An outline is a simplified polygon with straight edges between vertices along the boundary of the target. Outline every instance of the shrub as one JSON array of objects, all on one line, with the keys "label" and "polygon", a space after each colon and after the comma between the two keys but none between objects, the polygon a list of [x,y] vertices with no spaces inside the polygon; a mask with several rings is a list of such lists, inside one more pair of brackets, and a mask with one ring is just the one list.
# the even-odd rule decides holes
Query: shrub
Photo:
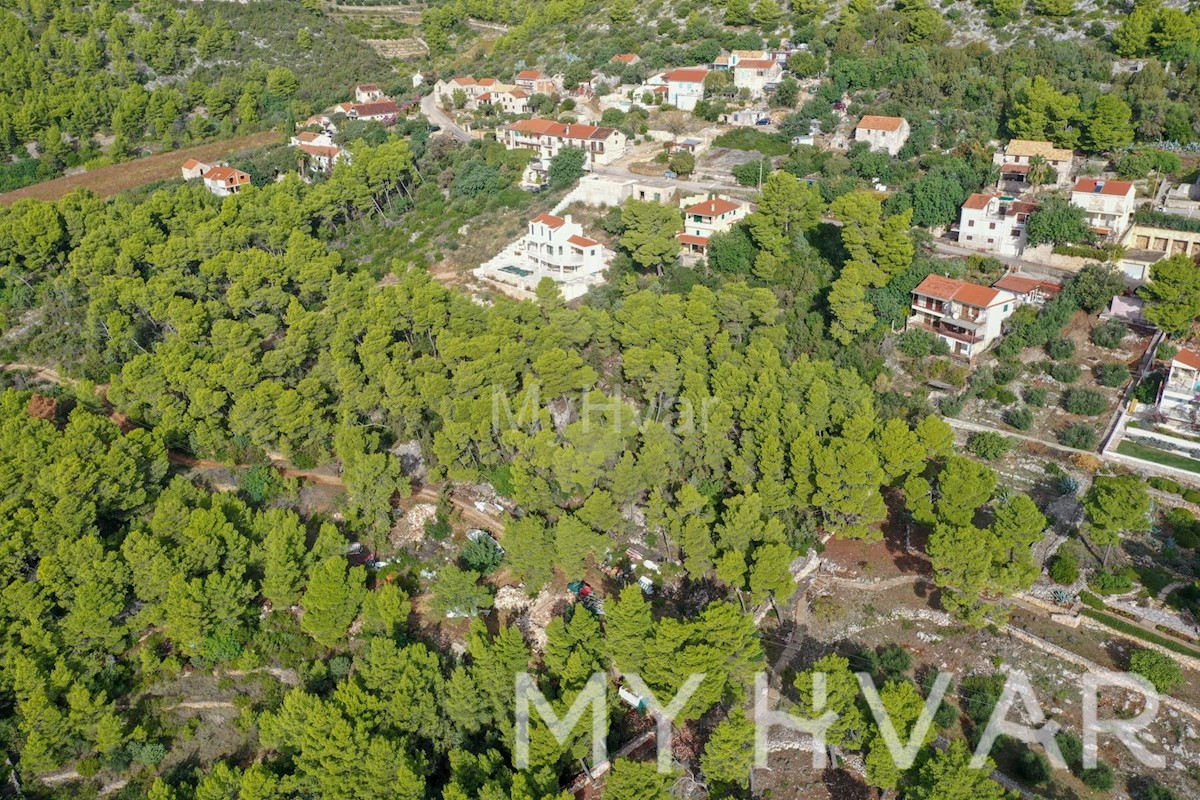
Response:
[{"label": "shrub", "polygon": [[933,353],[935,344],[940,339],[929,332],[921,329],[914,328],[903,333],[896,340],[897,349],[906,356],[916,359],[927,357]]},{"label": "shrub", "polygon": [[995,432],[987,431],[973,434],[968,443],[968,450],[979,457],[989,461],[1001,458],[1009,449],[1011,445],[1010,440]]},{"label": "shrub", "polygon": [[1147,376],[1137,387],[1133,393],[1133,397],[1143,404],[1152,404],[1156,402],[1160,386],[1165,379],[1165,373],[1162,371],[1156,371]]},{"label": "shrub", "polygon": [[1159,784],[1154,784],[1146,787],[1138,800],[1179,800],[1178,795],[1170,789]]},{"label": "shrub", "polygon": [[1067,426],[1058,432],[1058,441],[1064,446],[1082,450],[1089,450],[1094,449],[1097,443],[1097,431],[1091,426],[1081,421]]},{"label": "shrub", "polygon": [[1025,402],[1031,406],[1042,407],[1046,405],[1048,398],[1048,389],[1044,387],[1030,387],[1025,390],[1024,395]]},{"label": "shrub", "polygon": [[1182,494],[1182,498],[1187,502],[1194,504],[1200,504],[1200,491],[1192,489],[1187,489]]},{"label": "shrub", "polygon": [[1069,339],[1059,338],[1050,342],[1047,347],[1047,351],[1050,357],[1056,361],[1064,361],[1072,357],[1077,349],[1074,342]]},{"label": "shrub", "polygon": [[1083,750],[1082,740],[1068,732],[1064,731],[1055,734],[1055,740],[1058,745],[1064,761],[1072,772],[1077,772],[1082,764]]},{"label": "shrub", "polygon": [[[1147,480],[1148,485],[1161,491],[1174,494],[1180,494],[1182,490],[1181,486],[1178,482],[1168,478],[1155,476],[1151,477]],[[1172,509],[1172,512],[1178,510],[1187,511],[1183,509]]]},{"label": "shrub", "polygon": [[1006,416],[1006,422],[1017,430],[1025,431],[1031,429],[1034,419],[1033,411],[1026,407],[1017,407],[1009,410]]},{"label": "shrub", "polygon": [[1096,416],[1104,412],[1108,406],[1107,397],[1099,390],[1092,388],[1076,388],[1068,392],[1065,397],[1064,406],[1069,413],[1091,416]]},{"label": "shrub", "polygon": [[1009,383],[1019,375],[1021,368],[1020,363],[1006,363],[998,366],[994,369],[993,374],[996,383],[1001,385]]},{"label": "shrub", "polygon": [[254,505],[261,505],[269,501],[278,494],[280,487],[279,475],[272,467],[261,465],[255,465],[246,470],[242,477],[240,487],[248,502]]},{"label": "shrub", "polygon": [[1099,791],[1108,791],[1112,789],[1115,784],[1115,777],[1112,768],[1100,761],[1095,767],[1083,770],[1078,777],[1088,786]]},{"label": "shrub", "polygon": [[1168,692],[1177,687],[1183,680],[1182,670],[1177,660],[1155,650],[1141,649],[1132,654],[1130,661],[1130,670],[1135,673],[1145,678],[1160,692]]},{"label": "shrub", "polygon": [[1120,346],[1127,332],[1125,325],[1117,319],[1110,319],[1093,329],[1091,339],[1094,344],[1110,349],[1115,349]]},{"label": "shrub", "polygon": [[482,537],[476,540],[469,541],[463,549],[460,557],[463,564],[467,569],[475,571],[487,576],[498,568],[503,558],[503,554],[492,540]]},{"label": "shrub", "polygon": [[1000,386],[995,385],[991,385],[979,393],[983,399],[995,401],[1001,405],[1010,405],[1016,402],[1018,398],[1013,392]]},{"label": "shrub", "polygon": [[1096,366],[1093,370],[1097,382],[1106,387],[1117,387],[1123,385],[1129,378],[1129,371],[1126,365],[1118,363],[1104,363]]},{"label": "shrub", "polygon": [[1048,572],[1051,579],[1056,583],[1066,586],[1073,585],[1078,581],[1080,573],[1077,560],[1073,554],[1069,552],[1056,554],[1050,563]]},{"label": "shrub", "polygon": [[1099,572],[1092,575],[1088,582],[1090,587],[1099,594],[1108,595],[1123,593],[1131,590],[1133,583],[1132,576],[1126,572],[1117,573],[1107,572]]},{"label": "shrub", "polygon": [[939,405],[940,410],[943,415],[950,417],[957,417],[961,412],[963,408],[964,400],[962,396],[949,396],[942,399]]},{"label": "shrub", "polygon": [[1020,777],[1029,784],[1037,785],[1049,781],[1052,775],[1052,770],[1048,758],[1043,754],[1026,747],[1021,754],[1017,763],[1017,771]]},{"label": "shrub", "polygon": [[1156,352],[1156,357],[1161,360],[1168,361],[1172,359],[1178,353],[1178,347],[1168,342],[1162,342]]},{"label": "shrub", "polygon": [[1081,373],[1081,369],[1078,365],[1068,362],[1060,362],[1052,365],[1049,370],[1049,374],[1056,380],[1063,383],[1072,383],[1079,379]]}]

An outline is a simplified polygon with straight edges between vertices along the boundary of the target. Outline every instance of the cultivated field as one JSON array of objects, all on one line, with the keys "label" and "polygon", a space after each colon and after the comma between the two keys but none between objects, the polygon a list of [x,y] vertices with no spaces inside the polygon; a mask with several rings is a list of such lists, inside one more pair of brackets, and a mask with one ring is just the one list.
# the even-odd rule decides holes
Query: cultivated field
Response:
[{"label": "cultivated field", "polygon": [[265,131],[232,139],[227,139],[138,159],[32,185],[0,195],[0,205],[9,205],[21,199],[55,200],[80,187],[87,188],[104,198],[156,181],[179,177],[181,164],[190,158],[205,161],[226,159],[238,153],[282,141],[279,131]]}]

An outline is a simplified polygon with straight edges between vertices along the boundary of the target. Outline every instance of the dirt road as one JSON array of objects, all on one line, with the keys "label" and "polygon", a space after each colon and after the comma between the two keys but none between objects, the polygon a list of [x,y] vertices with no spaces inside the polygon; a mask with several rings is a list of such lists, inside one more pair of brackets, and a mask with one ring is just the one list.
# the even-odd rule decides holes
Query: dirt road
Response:
[{"label": "dirt road", "polygon": [[201,161],[214,161],[228,158],[240,152],[283,141],[282,133],[275,131],[265,131],[256,134],[214,142],[146,157],[32,185],[0,195],[0,205],[9,205],[20,199],[31,198],[45,201],[58,199],[79,187],[87,188],[104,198],[156,181],[180,177],[180,165],[191,157]]}]

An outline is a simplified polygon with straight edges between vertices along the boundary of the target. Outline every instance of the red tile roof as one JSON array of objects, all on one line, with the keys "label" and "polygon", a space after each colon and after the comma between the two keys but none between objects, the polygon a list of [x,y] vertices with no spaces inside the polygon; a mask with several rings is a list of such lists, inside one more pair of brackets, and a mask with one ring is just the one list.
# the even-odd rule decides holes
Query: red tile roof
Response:
[{"label": "red tile roof", "polygon": [[526,98],[529,96],[527,92],[521,89],[515,89],[508,92],[510,96],[518,98]]},{"label": "red tile roof", "polygon": [[738,209],[741,205],[722,198],[714,198],[685,209],[684,213],[690,215],[698,215],[708,217],[716,217],[721,215]]},{"label": "red tile roof", "polygon": [[492,86],[497,84],[498,80],[494,78],[482,78],[477,81],[478,85],[483,86]]},{"label": "red tile roof", "polygon": [[321,157],[334,158],[341,152],[341,148],[336,146],[304,144],[301,144],[296,146],[304,153],[317,157]]},{"label": "red tile roof", "polygon": [[620,63],[631,64],[640,59],[636,53],[620,53],[622,54],[617,54],[612,57],[611,61],[622,62]]},{"label": "red tile roof", "polygon": [[987,308],[995,302],[999,294],[999,290],[939,275],[929,275],[915,288],[914,293],[943,300],[960,302],[974,307]]},{"label": "red tile roof", "polygon": [[963,203],[963,208],[978,210],[985,209],[994,196],[990,194],[974,193]]},{"label": "red tile roof", "polygon": [[1193,351],[1187,348],[1180,348],[1172,360],[1177,361],[1186,366],[1196,369],[1200,369],[1200,355]]},{"label": "red tile roof", "polygon": [[376,102],[354,105],[353,109],[359,117],[369,116],[392,115],[399,115],[399,108],[395,102],[391,100],[382,100]]},{"label": "red tile roof", "polygon": [[182,166],[183,169],[191,170],[201,166],[205,166],[204,163],[199,161],[195,159],[187,159]]},{"label": "red tile roof", "polygon": [[296,139],[303,143],[310,143],[321,137],[323,135],[313,132],[300,132],[295,134]]},{"label": "red tile roof", "polygon": [[543,73],[537,70],[523,70],[516,75],[516,80],[536,80],[544,77]]},{"label": "red tile roof", "polygon": [[544,119],[520,120],[509,125],[508,129],[532,134],[553,136],[564,138],[590,140],[604,140],[616,132],[614,128],[577,124],[566,124]]},{"label": "red tile roof", "polygon": [[364,84],[356,86],[356,89],[364,91],[378,91],[379,87],[374,84]]},{"label": "red tile roof", "polygon": [[663,77],[667,82],[703,82],[709,71],[703,68],[683,68],[673,70],[664,74]]},{"label": "red tile roof", "polygon": [[462,86],[470,86],[478,84],[473,76],[461,76],[459,77],[452,78],[450,82]]},{"label": "red tile roof", "polygon": [[1114,180],[1103,180],[1092,178],[1080,178],[1073,188],[1073,192],[1108,195],[1113,196],[1125,196],[1130,193],[1134,186],[1133,182]]},{"label": "red tile roof", "polygon": [[1019,294],[1027,294],[1037,289],[1042,282],[1036,279],[1019,276],[1010,274],[1003,277],[994,283],[992,287]]},{"label": "red tile roof", "polygon": [[599,242],[590,238],[577,235],[573,235],[568,238],[568,242],[582,247],[590,247],[599,245]]},{"label": "red tile roof", "polygon": [[685,233],[679,233],[676,238],[682,243],[696,246],[707,247],[709,243],[709,238]]},{"label": "red tile roof", "polygon": [[870,115],[865,115],[860,121],[857,127],[859,129],[890,131],[898,131],[905,121],[902,117]]},{"label": "red tile roof", "polygon": [[227,186],[231,186],[245,183],[250,181],[250,175],[239,170],[226,166],[214,166],[205,173],[204,179],[222,183]]},{"label": "red tile roof", "polygon": [[546,225],[551,228],[556,229],[566,223],[564,219],[550,214],[544,213],[530,220],[533,223],[538,223]]}]

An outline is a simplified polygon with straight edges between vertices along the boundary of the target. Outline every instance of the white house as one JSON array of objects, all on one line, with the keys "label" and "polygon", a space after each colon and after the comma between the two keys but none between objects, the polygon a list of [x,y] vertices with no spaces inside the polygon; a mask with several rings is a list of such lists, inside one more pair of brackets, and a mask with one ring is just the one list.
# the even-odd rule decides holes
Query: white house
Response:
[{"label": "white house", "polygon": [[385,98],[385,96],[382,90],[375,84],[363,84],[355,87],[355,103],[362,104],[374,102]]},{"label": "white house", "polygon": [[1200,355],[1187,348],[1180,348],[1172,359],[1167,380],[1163,385],[1158,402],[1158,411],[1171,420],[1185,424],[1192,428],[1200,427]]},{"label": "white house", "polygon": [[704,95],[704,80],[708,73],[706,68],[682,68],[670,71],[661,75],[667,89],[666,96],[667,103],[685,111],[693,111],[696,104]]},{"label": "white house", "polygon": [[684,230],[677,236],[686,254],[707,255],[709,240],[713,234],[728,231],[750,212],[749,205],[727,197],[714,196],[695,203],[696,198],[686,198],[683,203]]},{"label": "white house", "polygon": [[1002,322],[1014,312],[1018,302],[1014,295],[1005,291],[938,275],[929,275],[913,290],[911,300],[911,314],[906,324],[907,329],[921,328],[931,331],[945,341],[954,355],[970,360],[985,350],[1000,337]]},{"label": "white house", "polygon": [[353,104],[347,114],[350,119],[365,121],[377,121],[387,124],[394,124],[401,113],[395,101],[388,99],[362,104]]},{"label": "white house", "polygon": [[223,165],[211,166],[203,175],[203,181],[206,187],[212,194],[221,197],[239,193],[240,189],[251,182],[251,176],[245,172]]},{"label": "white house", "polygon": [[1135,198],[1136,191],[1133,183],[1128,181],[1080,178],[1072,188],[1071,203],[1087,212],[1088,223],[1097,234],[1104,236],[1121,236],[1129,226],[1131,217],[1136,205]]},{"label": "white house", "polygon": [[329,172],[338,161],[348,159],[349,155],[340,147],[334,144],[333,140],[327,133],[299,132],[291,137],[290,144],[302,152],[309,172]]},{"label": "white house", "polygon": [[735,68],[742,60],[766,60],[770,58],[770,54],[764,50],[733,50],[730,54],[719,54],[714,60],[712,65],[714,69],[721,70]]},{"label": "white house", "polygon": [[210,168],[210,165],[195,159],[189,159],[181,166],[182,178],[185,180],[190,180],[202,177]]},{"label": "white house", "polygon": [[542,214],[529,221],[524,235],[491,260],[474,270],[475,275],[498,285],[506,291],[519,297],[533,297],[539,282],[546,278],[553,280],[567,300],[581,296],[591,287],[603,282],[603,272],[609,267],[613,254],[597,241],[585,235],[580,225],[572,220],[571,216],[560,217],[549,214]]},{"label": "white house", "polygon": [[535,118],[527,120],[520,120],[506,126],[503,132],[503,142],[508,150],[523,148],[534,150],[537,158],[548,162],[564,147],[572,146],[583,149],[587,155],[586,166],[610,164],[625,153],[627,142],[625,134],[615,128],[577,124],[566,124],[544,119]]},{"label": "white house", "polygon": [[1055,147],[1052,143],[1047,141],[1014,139],[993,155],[993,163],[1000,167],[1000,180],[1004,183],[1018,184],[1017,189],[1028,182],[1029,169],[1033,159],[1040,157],[1054,172],[1054,180],[1047,185],[1062,187],[1070,186],[1073,158],[1073,152],[1069,149]]},{"label": "white house", "polygon": [[1030,214],[1037,208],[1036,204],[1026,201],[1009,199],[1001,195],[976,193],[971,195],[961,207],[959,226],[959,243],[963,246],[998,255],[1016,256],[1022,252],[1026,243],[1026,223]]},{"label": "white house", "polygon": [[756,98],[763,96],[768,86],[779,82],[783,73],[783,67],[779,62],[769,59],[741,59],[732,68],[734,86],[739,89],[745,88],[749,90],[751,97]]},{"label": "white house", "polygon": [[505,86],[499,89],[481,93],[475,100],[475,105],[490,104],[499,108],[502,112],[512,114],[524,114],[529,112],[529,94],[526,90],[514,87]]},{"label": "white house", "polygon": [[910,134],[910,126],[905,118],[888,116],[866,115],[860,121],[855,129],[854,136],[855,141],[864,141],[868,142],[872,150],[884,151],[895,157],[903,146]]},{"label": "white house", "polygon": [[561,79],[557,79],[538,70],[524,70],[517,73],[513,82],[517,88],[522,89],[530,94],[540,93],[549,95],[561,91]]}]

